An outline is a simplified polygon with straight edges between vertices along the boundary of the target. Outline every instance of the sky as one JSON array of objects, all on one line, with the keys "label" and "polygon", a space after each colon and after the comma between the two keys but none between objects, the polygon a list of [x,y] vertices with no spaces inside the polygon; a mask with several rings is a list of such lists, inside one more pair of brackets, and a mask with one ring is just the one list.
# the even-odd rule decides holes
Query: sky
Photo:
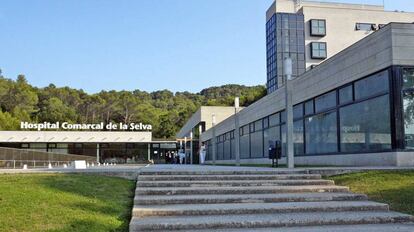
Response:
[{"label": "sky", "polygon": [[[67,86],[95,93],[104,90],[131,90],[138,89],[148,91],[163,90],[197,92],[208,87],[230,84],[256,85],[265,83],[266,75],[265,40],[265,12],[273,0],[58,0],[1,0],[0,5],[0,67],[4,76],[14,79],[20,74],[24,74],[30,83],[38,87],[44,87],[52,83],[59,87]],[[386,10],[395,10],[414,11],[413,0],[385,0]],[[340,2],[375,4],[382,4],[382,0],[341,0]]]}]

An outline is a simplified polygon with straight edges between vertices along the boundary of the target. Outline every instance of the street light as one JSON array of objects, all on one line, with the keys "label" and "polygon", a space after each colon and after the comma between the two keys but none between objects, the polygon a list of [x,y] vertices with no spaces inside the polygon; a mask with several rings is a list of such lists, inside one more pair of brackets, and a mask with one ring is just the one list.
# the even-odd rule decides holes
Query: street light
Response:
[{"label": "street light", "polygon": [[235,120],[235,129],[234,133],[235,145],[235,152],[236,162],[236,166],[240,166],[240,147],[239,141],[240,143],[239,128],[239,119],[238,114],[240,106],[239,105],[239,97],[236,97],[234,103],[235,112],[234,116]]},{"label": "street light", "polygon": [[193,162],[193,133],[191,130],[190,135],[190,163],[192,166]]},{"label": "street light", "polygon": [[290,58],[285,58],[284,61],[283,69],[283,73],[285,78],[285,100],[286,122],[286,134],[287,156],[287,164],[288,168],[294,168],[294,156],[293,133],[293,118],[292,95],[292,88],[291,84],[292,74],[292,59]]},{"label": "street light", "polygon": [[212,156],[212,162],[214,166],[216,163],[216,132],[215,130],[216,118],[215,114],[212,114],[212,135],[213,133],[212,140],[213,147]]}]

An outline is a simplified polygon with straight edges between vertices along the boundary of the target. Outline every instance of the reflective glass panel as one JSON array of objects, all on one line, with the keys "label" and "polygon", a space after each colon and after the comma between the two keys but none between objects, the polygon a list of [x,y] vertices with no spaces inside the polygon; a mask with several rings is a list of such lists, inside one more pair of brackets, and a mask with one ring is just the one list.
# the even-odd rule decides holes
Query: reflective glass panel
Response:
[{"label": "reflective glass panel", "polygon": [[340,130],[341,152],[352,152],[377,151],[391,149],[390,109],[389,100],[389,95],[382,96],[359,103],[344,107],[340,109]]}]

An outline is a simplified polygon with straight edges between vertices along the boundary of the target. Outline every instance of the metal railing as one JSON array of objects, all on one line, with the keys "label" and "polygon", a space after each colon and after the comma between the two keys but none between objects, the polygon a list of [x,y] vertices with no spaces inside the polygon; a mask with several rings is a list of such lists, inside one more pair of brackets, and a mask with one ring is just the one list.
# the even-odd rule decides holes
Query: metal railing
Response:
[{"label": "metal railing", "polygon": [[49,167],[49,163],[53,167],[62,166],[65,164],[69,166],[72,161],[79,160],[84,160],[89,163],[96,163],[96,157],[80,155],[58,153],[41,151],[34,150],[20,149],[0,147],[0,168],[10,168],[12,169],[21,168],[25,165],[32,168],[38,168]]}]

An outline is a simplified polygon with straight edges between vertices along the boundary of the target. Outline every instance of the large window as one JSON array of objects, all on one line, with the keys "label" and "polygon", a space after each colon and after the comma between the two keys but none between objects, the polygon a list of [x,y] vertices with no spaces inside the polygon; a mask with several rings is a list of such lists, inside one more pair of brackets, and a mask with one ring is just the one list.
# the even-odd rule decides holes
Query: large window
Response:
[{"label": "large window", "polygon": [[388,70],[379,73],[363,79],[359,81],[355,82],[355,98],[356,100],[363,99],[368,97],[377,95],[379,94],[388,92],[389,90]]},{"label": "large window", "polygon": [[336,91],[332,91],[328,93],[316,98],[315,101],[315,110],[316,112],[320,112],[324,110],[332,108],[336,106]]},{"label": "large window", "polygon": [[352,152],[375,151],[391,149],[390,111],[389,96],[388,94],[380,97],[344,107],[340,109],[340,130],[341,152]]},{"label": "large window", "polygon": [[314,59],[323,59],[327,58],[327,44],[324,42],[312,42],[311,45],[311,58]]},{"label": "large window", "polygon": [[310,20],[310,31],[312,36],[325,36],[326,34],[326,21],[321,19],[314,19]]},{"label": "large window", "polygon": [[240,140],[240,157],[243,158],[250,158],[250,138],[249,125],[248,125],[241,127]]},{"label": "large window", "polygon": [[279,141],[281,140],[280,135],[280,126],[276,126],[265,129],[263,132],[264,142],[264,157],[268,157],[268,150],[270,143],[268,142],[273,141],[271,142]]},{"label": "large window", "polygon": [[338,151],[337,138],[337,115],[335,110],[334,112],[322,113],[305,119],[305,124],[306,138],[305,136],[306,144],[306,154],[313,154],[332,153]]},{"label": "large window", "polygon": [[251,129],[250,132],[251,132],[250,136],[251,156],[253,158],[259,158],[263,157],[263,134],[262,130],[263,126],[263,122],[262,120],[257,120],[256,122],[249,124],[251,125]]},{"label": "large window", "polygon": [[254,158],[259,158],[263,157],[263,136],[262,131],[255,131],[255,132],[250,134],[251,148],[251,157]]},{"label": "large window", "polygon": [[353,101],[353,90],[352,85],[350,85],[345,87],[344,87],[339,90],[339,103],[342,104],[348,103]]},{"label": "large window", "polygon": [[293,137],[294,149],[294,153],[295,155],[299,155],[304,154],[304,143],[303,132],[304,134],[303,125],[303,120],[298,120],[293,123]]},{"label": "large window", "polygon": [[293,117],[294,119],[303,117],[303,104],[297,104],[299,105],[295,105],[293,108]]},{"label": "large window", "polygon": [[212,160],[212,155],[213,149],[212,151],[213,147],[211,141],[212,140],[208,140],[207,142],[206,140],[206,160]]},{"label": "large window", "polygon": [[224,150],[223,141],[224,143],[223,138],[224,136],[222,135],[217,137],[216,152],[216,159],[219,160],[223,160],[224,156],[224,152],[223,148]]},{"label": "large window", "polygon": [[269,125],[270,127],[273,126],[280,124],[280,114],[278,113],[276,114],[272,114],[274,115],[269,116]]},{"label": "large window", "polygon": [[229,132],[225,134],[225,139],[223,144],[224,148],[223,147],[224,152],[223,159],[225,160],[229,160],[231,157],[231,145],[230,136],[230,132]]},{"label": "large window", "polygon": [[404,117],[405,147],[407,149],[414,149],[414,69],[403,69],[403,84],[402,89]]},{"label": "large window", "polygon": [[231,151],[230,155],[230,159],[235,159],[235,153],[236,147],[235,147],[236,145],[234,137],[234,131],[233,131],[231,132],[230,133],[231,138],[230,141],[230,147]]},{"label": "large window", "polygon": [[314,107],[313,100],[310,100],[306,102],[305,105],[305,115],[310,115],[314,113]]}]

